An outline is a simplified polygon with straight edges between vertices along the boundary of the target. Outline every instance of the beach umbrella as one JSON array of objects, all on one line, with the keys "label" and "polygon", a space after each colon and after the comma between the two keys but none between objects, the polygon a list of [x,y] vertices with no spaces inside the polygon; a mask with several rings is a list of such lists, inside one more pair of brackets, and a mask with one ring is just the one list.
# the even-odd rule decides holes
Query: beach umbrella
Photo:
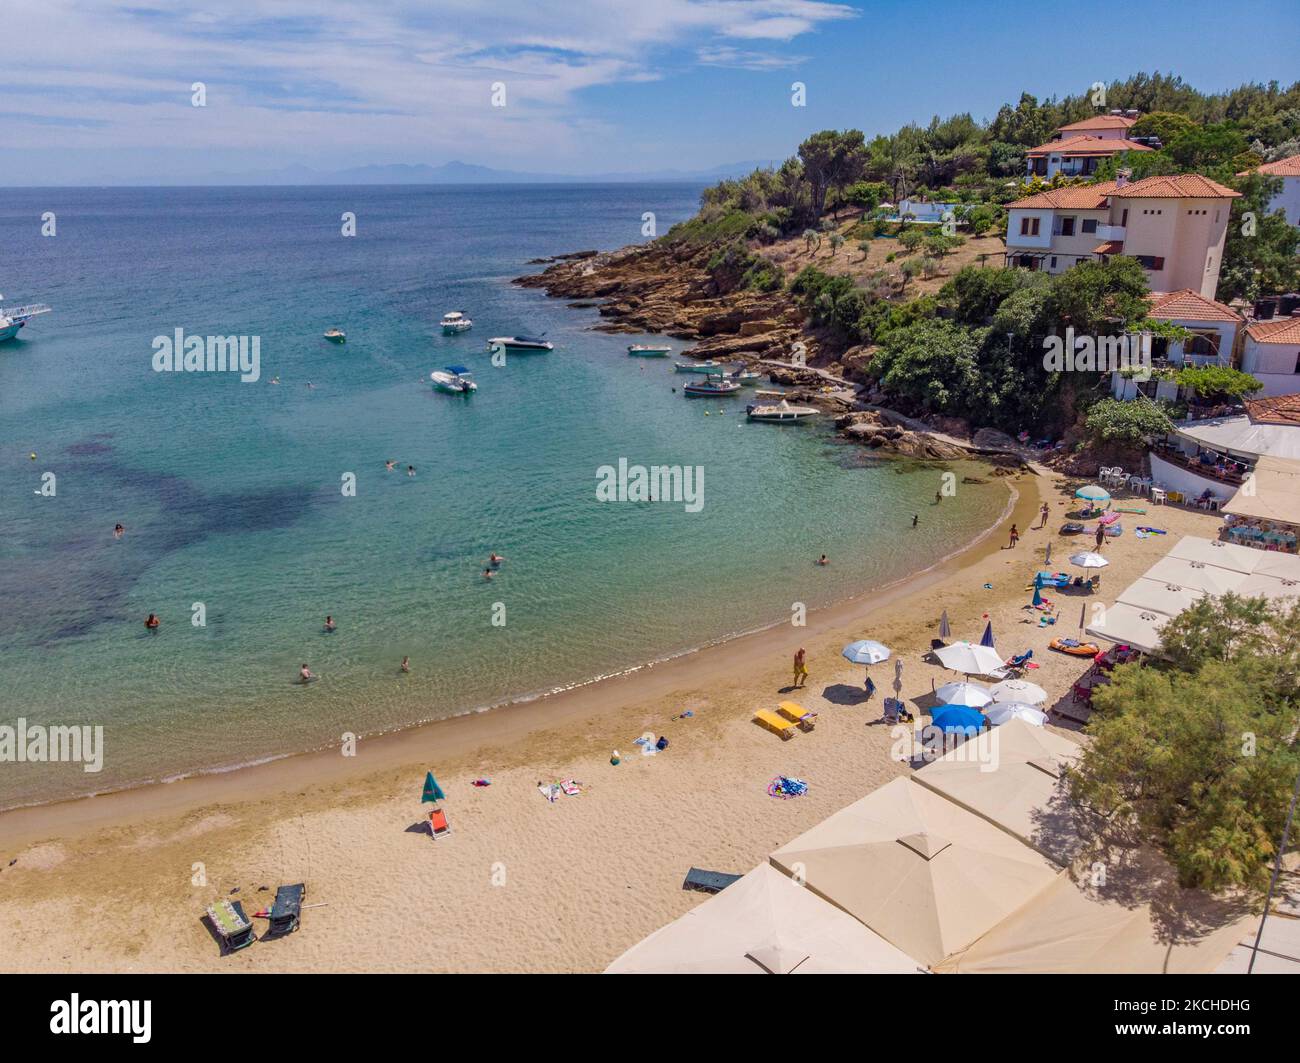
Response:
[{"label": "beach umbrella", "polygon": [[1034,607],[1038,607],[1042,605],[1043,601],[1040,591],[1040,586],[1036,580],[1035,585],[1033,598],[1031,603]]},{"label": "beach umbrella", "polygon": [[1093,568],[1101,568],[1109,565],[1109,560],[1097,552],[1082,552],[1070,556],[1070,563],[1075,566],[1086,569]]},{"label": "beach umbrella", "polygon": [[902,683],[901,678],[903,665],[901,658],[895,658],[895,674],[893,688],[896,695],[901,694]]},{"label": "beach umbrella", "polygon": [[427,802],[437,802],[445,799],[445,795],[431,771],[427,772],[422,795],[422,803]]},{"label": "beach umbrella", "polygon": [[951,638],[951,632],[947,613],[945,608],[941,615],[939,626],[939,637],[945,640]]},{"label": "beach umbrella", "polygon": [[1108,501],[1111,497],[1110,493],[1100,486],[1094,485],[1087,485],[1078,489],[1075,493],[1075,497],[1095,502]]},{"label": "beach umbrella", "polygon": [[986,688],[977,684],[966,682],[955,682],[942,685],[935,692],[935,696],[943,703],[953,705],[963,705],[975,707],[981,707],[995,700],[991,692]]},{"label": "beach umbrella", "polygon": [[867,665],[881,662],[892,656],[890,648],[878,642],[871,640],[859,640],[848,645],[842,651],[842,655],[852,663]]},{"label": "beach umbrella", "polygon": [[1051,560],[1052,544],[1049,542],[1046,547],[1044,561],[1044,565],[1049,565]]},{"label": "beach umbrella", "polygon": [[992,625],[990,620],[987,625],[979,645],[991,648],[995,647]]},{"label": "beach umbrella", "polygon": [[989,688],[994,702],[1019,703],[1026,703],[1032,705],[1038,705],[1044,703],[1047,699],[1047,692],[1041,687],[1028,681],[1017,679],[1010,679],[998,683]]},{"label": "beach umbrella", "polygon": [[1013,719],[1018,719],[1035,726],[1041,726],[1047,722],[1047,716],[1039,709],[1031,705],[1018,702],[994,702],[985,711],[985,715],[991,726],[999,726]]},{"label": "beach umbrella", "polygon": [[951,704],[935,708],[931,715],[932,725],[945,733],[961,732],[971,729],[977,732],[983,728],[987,718],[977,709],[966,705]]},{"label": "beach umbrella", "polygon": [[945,667],[968,674],[993,674],[1002,669],[1004,663],[1001,657],[994,649],[962,641],[946,646],[934,651],[935,655]]}]

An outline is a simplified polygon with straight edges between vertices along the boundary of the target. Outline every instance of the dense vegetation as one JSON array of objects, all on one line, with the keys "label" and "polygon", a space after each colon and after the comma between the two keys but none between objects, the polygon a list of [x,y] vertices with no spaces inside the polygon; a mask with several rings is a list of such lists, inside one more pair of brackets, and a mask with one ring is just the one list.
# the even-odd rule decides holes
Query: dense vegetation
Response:
[{"label": "dense vegetation", "polygon": [[1267,885],[1300,765],[1297,725],[1300,703],[1300,604],[1227,596],[1205,599],[1172,620],[1161,635],[1166,659],[1146,666],[1126,665],[1115,669],[1112,683],[1095,691],[1096,712],[1088,728],[1092,739],[1071,779],[1072,794],[1081,804],[1112,822],[1130,817],[1141,836],[1161,847],[1184,885],[1216,890],[1240,888],[1260,893]]}]

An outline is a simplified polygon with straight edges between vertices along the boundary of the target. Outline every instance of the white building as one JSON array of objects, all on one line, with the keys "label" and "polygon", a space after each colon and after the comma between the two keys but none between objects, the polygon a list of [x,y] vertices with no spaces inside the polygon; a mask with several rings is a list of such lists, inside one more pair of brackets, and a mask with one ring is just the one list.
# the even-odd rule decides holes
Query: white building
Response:
[{"label": "white building", "polygon": [[1253,323],[1246,327],[1241,356],[1241,369],[1260,380],[1263,385],[1262,394],[1269,397],[1300,392],[1300,313],[1292,316]]},{"label": "white building", "polygon": [[1268,209],[1270,214],[1281,210],[1290,224],[1300,226],[1300,154],[1258,166],[1258,173],[1281,179],[1283,188],[1270,202]]},{"label": "white building", "polygon": [[[1172,340],[1153,336],[1151,351],[1153,366],[1174,368],[1210,365],[1231,366],[1239,330],[1244,324],[1244,317],[1228,306],[1187,288],[1174,292],[1151,292],[1149,317],[1186,329],[1193,334],[1186,340]],[[1141,394],[1158,399],[1178,400],[1180,388],[1174,380],[1156,378],[1143,382],[1114,370],[1111,380],[1112,396],[1127,401]]]}]

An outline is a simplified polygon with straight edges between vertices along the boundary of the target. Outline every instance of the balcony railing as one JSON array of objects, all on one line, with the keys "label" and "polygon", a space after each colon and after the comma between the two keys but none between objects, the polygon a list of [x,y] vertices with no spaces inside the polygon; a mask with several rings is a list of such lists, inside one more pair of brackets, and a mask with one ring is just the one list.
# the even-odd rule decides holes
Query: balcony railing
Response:
[{"label": "balcony railing", "polygon": [[1204,464],[1197,458],[1189,457],[1172,444],[1160,443],[1153,450],[1154,456],[1207,479],[1237,488],[1241,486],[1245,477],[1249,472],[1243,474],[1230,467],[1221,470],[1213,464],[1209,465]]}]

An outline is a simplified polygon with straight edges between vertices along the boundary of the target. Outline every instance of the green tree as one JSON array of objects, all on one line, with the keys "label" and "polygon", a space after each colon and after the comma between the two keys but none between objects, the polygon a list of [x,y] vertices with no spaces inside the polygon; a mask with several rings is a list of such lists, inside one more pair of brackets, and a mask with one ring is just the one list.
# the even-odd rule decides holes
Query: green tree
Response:
[{"label": "green tree", "polygon": [[1188,367],[1180,369],[1175,378],[1180,386],[1190,388],[1202,399],[1240,399],[1259,391],[1263,386],[1260,381],[1251,375],[1229,366],[1209,365],[1200,367]]},{"label": "green tree", "polygon": [[1300,283],[1300,228],[1288,223],[1281,212],[1268,213],[1270,202],[1282,186],[1281,180],[1252,172],[1236,181],[1235,186],[1243,195],[1232,202],[1217,294],[1223,300],[1239,298],[1252,301],[1261,295],[1294,290]]},{"label": "green tree", "polygon": [[1125,256],[1117,256],[1104,262],[1082,262],[1055,277],[1052,283],[1052,306],[1063,325],[1072,326],[1078,334],[1102,335],[1123,329],[1147,316],[1149,287],[1145,272],[1135,259]]},{"label": "green tree", "polygon": [[1101,443],[1117,442],[1125,444],[1141,444],[1164,435],[1172,429],[1172,423],[1162,409],[1144,396],[1131,401],[1122,401],[1112,398],[1105,398],[1093,405],[1086,416],[1085,429],[1094,442]]},{"label": "green tree", "polygon": [[962,416],[977,404],[981,386],[979,353],[984,334],[982,330],[972,330],[942,319],[925,319],[890,331],[872,361],[872,370],[887,391],[906,397],[928,411]]},{"label": "green tree", "polygon": [[799,146],[798,155],[803,167],[803,173],[810,187],[810,197],[815,219],[824,213],[827,194],[833,189],[841,189],[858,181],[866,169],[868,157],[862,132],[857,130],[836,131],[826,130],[812,135]]}]

